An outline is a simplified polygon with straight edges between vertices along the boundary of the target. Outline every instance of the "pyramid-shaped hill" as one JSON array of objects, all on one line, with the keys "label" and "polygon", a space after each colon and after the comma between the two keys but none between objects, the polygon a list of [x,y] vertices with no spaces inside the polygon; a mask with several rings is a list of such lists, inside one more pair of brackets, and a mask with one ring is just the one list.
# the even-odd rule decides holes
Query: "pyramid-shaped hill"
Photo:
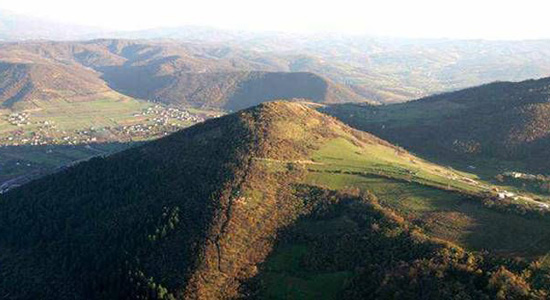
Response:
[{"label": "pyramid-shaped hill", "polygon": [[[515,287],[528,287],[528,293],[543,292],[544,281],[531,282],[529,278],[516,278],[522,269],[538,274],[528,263],[514,265],[516,273],[507,270],[496,261],[464,251],[460,246],[473,250],[488,249],[503,255],[516,255],[536,259],[549,251],[543,239],[548,233],[546,216],[529,217],[485,207],[480,196],[485,188],[460,174],[420,159],[367,133],[358,131],[301,103],[272,102],[199,124],[166,137],[108,157],[92,159],[62,172],[37,180],[0,197],[0,294],[12,299],[220,299],[240,297],[273,298],[363,298],[374,295],[379,299],[408,295],[409,300],[424,294],[426,285],[432,290],[430,300],[451,295],[495,296],[499,289],[498,283],[490,284],[496,269]],[[505,233],[497,232],[505,224],[516,226]],[[500,234],[498,239],[487,239],[494,234]]]}]

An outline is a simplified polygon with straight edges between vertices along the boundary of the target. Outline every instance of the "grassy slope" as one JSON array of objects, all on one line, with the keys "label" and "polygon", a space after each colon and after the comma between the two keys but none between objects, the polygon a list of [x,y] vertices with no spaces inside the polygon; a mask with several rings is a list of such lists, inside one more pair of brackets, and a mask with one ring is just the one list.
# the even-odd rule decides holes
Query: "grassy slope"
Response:
[{"label": "grassy slope", "polygon": [[[42,100],[34,100],[33,103],[37,108],[31,110],[27,110],[31,115],[33,122],[53,121],[60,130],[72,130],[85,129],[90,127],[94,127],[98,128],[108,126],[116,126],[130,121],[135,118],[132,114],[139,113],[144,109],[153,105],[148,102],[131,98],[116,93],[112,93],[91,101],[77,102],[72,102],[61,99],[50,100],[46,101]],[[0,122],[0,132],[6,133],[13,130],[22,129],[7,123],[2,127]],[[6,109],[0,117],[5,120],[12,111]],[[24,130],[34,130],[36,126],[24,126]]]},{"label": "grassy slope", "polygon": [[313,154],[312,160],[317,163],[309,166],[310,173],[307,178],[307,183],[338,189],[357,187],[370,190],[380,197],[382,203],[396,209],[413,221],[417,222],[437,237],[457,243],[469,249],[478,250],[487,249],[512,255],[517,254],[531,256],[544,255],[550,248],[550,228],[547,221],[530,220],[519,216],[502,214],[485,207],[477,200],[468,199],[471,195],[483,191],[482,187],[459,180],[465,176],[457,172],[426,162],[398,149],[377,145],[358,147],[343,139],[334,139]]},{"label": "grassy slope", "polygon": [[[361,143],[353,135],[340,131],[341,136],[325,142],[319,149],[311,154],[309,161],[300,162],[308,172],[303,183],[335,190],[346,190],[354,188],[373,192],[380,200],[380,204],[394,210],[410,222],[422,228],[429,235],[438,239],[449,241],[471,250],[478,251],[486,250],[508,257],[520,256],[543,260],[550,248],[550,220],[531,219],[515,214],[505,214],[483,206],[480,199],[473,196],[487,189],[485,185],[476,185],[464,180],[475,176],[439,166],[410,155],[404,150],[381,143]],[[307,271],[300,266],[310,250],[305,244],[283,243],[266,262],[264,280],[268,282],[264,297],[276,299],[336,299],[351,273],[343,270],[328,273]],[[345,219],[337,219],[324,226],[324,235],[340,227],[351,229]],[[321,226],[305,222],[298,226]],[[270,162],[272,168],[276,169],[276,163]]]},{"label": "grassy slope", "polygon": [[[402,211],[387,208],[387,203],[374,204],[375,211],[364,211],[361,207],[360,201],[341,201],[347,197],[343,194],[332,193],[326,200],[332,204],[314,209],[312,214],[301,219],[293,226],[288,228],[272,253],[261,267],[261,271],[255,283],[260,286],[259,299],[363,299],[367,298],[382,299],[494,299],[496,295],[488,296],[476,295],[473,290],[466,291],[459,289],[453,290],[461,280],[462,272],[473,272],[475,278],[463,279],[467,286],[473,283],[482,289],[491,287],[484,277],[489,276],[496,270],[490,255],[483,258],[464,253],[457,247],[432,237],[433,233],[427,228],[425,237],[414,224],[398,228],[385,228],[387,223],[410,224],[406,221],[400,221]],[[533,267],[532,272],[547,274],[550,266],[543,256]],[[464,262],[468,265],[458,266],[458,275],[454,266],[449,269],[445,266],[446,262],[457,259]],[[440,254],[444,257],[434,258],[427,248],[445,247]],[[414,267],[407,266],[420,264],[425,259],[429,260],[427,269],[420,271]],[[437,271],[435,282],[430,283],[430,269]],[[404,281],[402,285],[392,285],[396,275]],[[543,281],[532,286],[545,289],[549,285]],[[416,193],[416,197],[428,197],[429,190],[423,190],[424,194]],[[315,193],[309,193],[307,198],[318,200]],[[437,201],[446,201],[453,202],[457,199],[438,198]],[[383,212],[383,218],[376,218],[376,211]],[[341,206],[339,202],[350,206],[351,211]],[[407,289],[415,290],[415,286],[420,289],[408,294]],[[453,258],[444,258],[448,255],[457,256]],[[524,299],[539,299],[531,296]],[[431,196],[441,197],[442,195],[432,194]],[[497,266],[505,261],[497,261]],[[388,197],[384,193],[379,197]],[[514,300],[517,296],[508,296]],[[376,189],[376,185],[368,186]]]},{"label": "grassy slope", "polygon": [[548,168],[546,161],[548,145],[548,119],[550,108],[547,103],[549,78],[531,80],[515,83],[507,82],[495,83],[425,98],[407,103],[381,106],[369,106],[347,105],[328,107],[326,111],[355,127],[375,134],[434,160],[449,163],[462,162],[462,166],[475,165],[494,174],[508,168],[544,173]]},{"label": "grassy slope", "polygon": [[102,98],[93,101],[77,103],[73,103],[60,100],[48,101],[48,103],[41,103],[41,109],[33,113],[37,121],[48,120],[52,120],[61,128],[68,130],[80,129],[94,127],[116,126],[129,121],[134,118],[132,114],[139,113],[143,109],[151,106],[151,103],[134,99],[120,95],[114,97]]}]

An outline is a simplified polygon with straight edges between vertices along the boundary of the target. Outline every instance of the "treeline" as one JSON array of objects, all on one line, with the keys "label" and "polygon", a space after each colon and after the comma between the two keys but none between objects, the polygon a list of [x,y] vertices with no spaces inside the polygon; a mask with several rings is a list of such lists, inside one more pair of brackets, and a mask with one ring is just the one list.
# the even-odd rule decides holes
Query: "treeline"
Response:
[{"label": "treeline", "polygon": [[[292,284],[292,278],[297,277],[303,281],[315,275],[341,272],[350,274],[337,294],[339,299],[547,299],[550,295],[550,268],[540,263],[529,263],[520,260],[500,259],[487,253],[472,253],[452,244],[428,237],[417,227],[408,223],[393,211],[378,204],[378,200],[373,194],[351,190],[341,193],[310,187],[301,187],[301,191],[311,202],[310,214],[304,217],[293,227],[284,232],[280,242],[273,254],[275,258],[278,250],[293,245],[308,245],[307,254],[296,257],[298,269],[284,269],[269,260],[256,278],[247,285],[249,298],[282,298],[269,287],[278,284],[272,278],[283,278],[287,284]],[[312,225],[326,229],[321,232],[310,229]],[[300,295],[308,295],[310,291],[304,290]]]}]

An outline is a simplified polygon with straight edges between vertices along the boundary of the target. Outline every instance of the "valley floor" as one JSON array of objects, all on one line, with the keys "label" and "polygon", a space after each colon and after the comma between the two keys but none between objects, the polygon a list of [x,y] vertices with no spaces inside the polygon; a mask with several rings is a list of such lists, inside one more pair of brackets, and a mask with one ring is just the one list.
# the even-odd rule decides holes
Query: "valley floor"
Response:
[{"label": "valley floor", "polygon": [[35,102],[37,108],[19,111],[0,110],[0,192],[4,192],[31,180],[95,156],[112,154],[144,141],[155,139],[213,117],[221,115],[222,111],[176,108],[115,94],[97,100],[82,102],[68,102],[61,99],[47,103]]}]

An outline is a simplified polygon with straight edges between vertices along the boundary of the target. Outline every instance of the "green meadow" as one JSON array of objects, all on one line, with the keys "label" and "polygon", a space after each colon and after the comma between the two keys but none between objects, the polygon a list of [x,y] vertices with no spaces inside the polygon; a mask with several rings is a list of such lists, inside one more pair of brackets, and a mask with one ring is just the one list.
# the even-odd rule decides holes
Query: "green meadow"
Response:
[{"label": "green meadow", "polygon": [[371,191],[377,196],[381,204],[397,211],[412,223],[419,226],[432,236],[452,242],[471,250],[488,250],[508,256],[515,255],[530,257],[542,257],[550,246],[550,221],[543,219],[528,218],[517,214],[500,212],[483,205],[478,195],[485,188],[463,181],[470,175],[441,167],[412,157],[395,149],[376,144],[360,147],[341,137],[328,142],[310,157],[314,164],[307,165],[307,175],[304,183],[339,190],[354,188]]}]

